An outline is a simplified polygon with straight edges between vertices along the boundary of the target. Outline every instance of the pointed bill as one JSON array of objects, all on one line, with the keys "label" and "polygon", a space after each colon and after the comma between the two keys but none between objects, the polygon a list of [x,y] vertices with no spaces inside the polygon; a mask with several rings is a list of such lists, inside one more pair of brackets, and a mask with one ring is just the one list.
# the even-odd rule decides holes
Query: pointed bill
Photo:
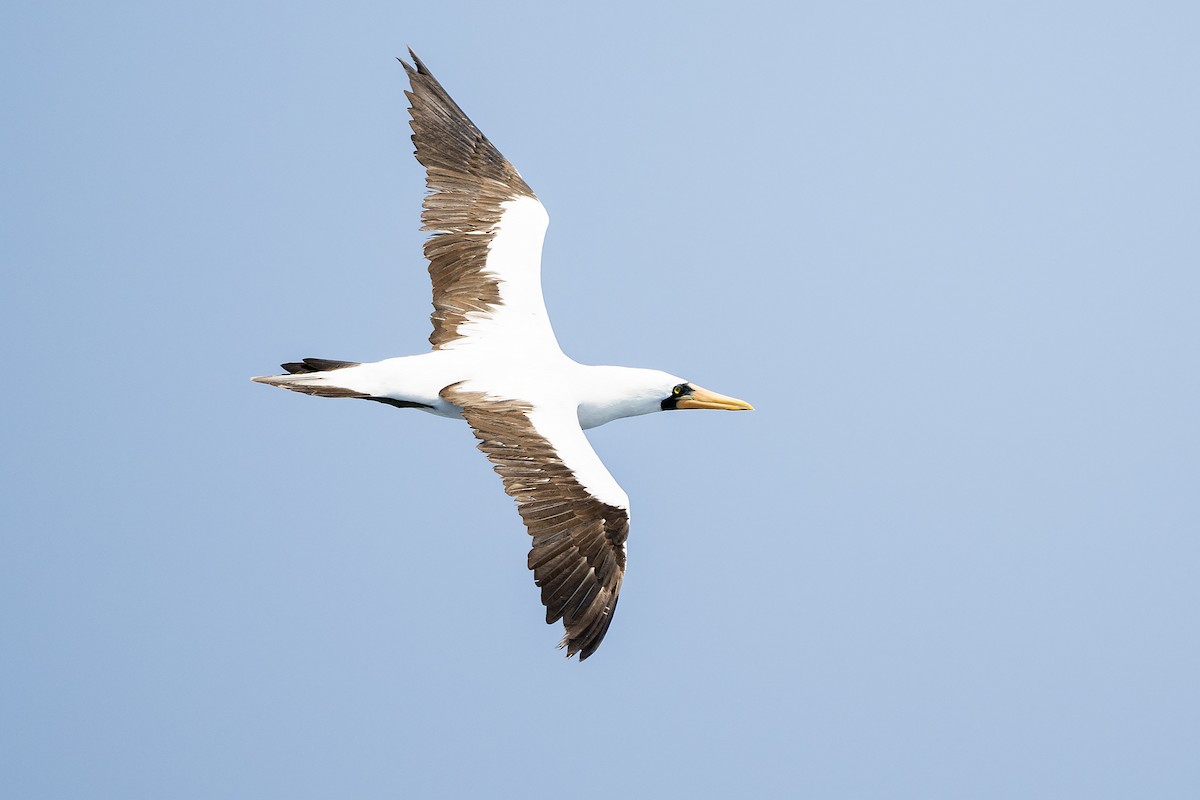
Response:
[{"label": "pointed bill", "polygon": [[747,410],[753,410],[753,406],[742,400],[724,395],[699,387],[693,386],[692,391],[677,401],[676,408],[683,409]]}]

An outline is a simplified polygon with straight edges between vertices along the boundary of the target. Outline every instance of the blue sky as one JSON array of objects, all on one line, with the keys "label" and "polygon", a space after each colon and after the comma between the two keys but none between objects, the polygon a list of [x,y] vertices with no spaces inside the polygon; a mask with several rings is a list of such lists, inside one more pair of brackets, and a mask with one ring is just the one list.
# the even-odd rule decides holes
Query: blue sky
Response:
[{"label": "blue sky", "polygon": [[[563,4],[11,3],[1,11],[3,87],[0,332],[5,343],[0,569],[0,794],[12,797],[437,797],[546,795],[900,797],[1195,797],[1200,790],[1199,604],[1200,299],[1200,13],[1187,3],[735,4],[721,9],[611,2],[582,11]],[[561,658],[524,565],[527,535],[465,426],[385,407],[288,395],[247,381],[301,356],[371,361],[424,348],[429,298],[417,221],[424,182],[407,137],[403,70],[392,60],[411,44],[549,207],[544,290],[561,344],[580,361],[658,367],[756,404],[756,413],[655,415],[606,425],[590,438],[634,504],[629,567],[619,614],[601,650],[584,665]]]}]

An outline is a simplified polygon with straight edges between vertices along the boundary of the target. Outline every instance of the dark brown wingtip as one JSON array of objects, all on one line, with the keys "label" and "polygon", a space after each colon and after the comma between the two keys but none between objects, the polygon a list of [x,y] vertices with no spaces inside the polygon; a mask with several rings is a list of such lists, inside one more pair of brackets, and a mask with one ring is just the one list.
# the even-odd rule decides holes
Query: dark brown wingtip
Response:
[{"label": "dark brown wingtip", "polygon": [[401,57],[396,57],[396,60],[402,65],[406,72],[411,76],[427,70],[425,69],[424,65],[411,47],[407,47],[408,53],[410,57],[416,66],[411,65]]},{"label": "dark brown wingtip", "polygon": [[408,53],[413,63],[411,65],[401,57],[397,57],[397,61],[402,65],[410,77],[418,75],[425,76],[432,78],[432,74],[424,63],[411,47],[407,47]]}]

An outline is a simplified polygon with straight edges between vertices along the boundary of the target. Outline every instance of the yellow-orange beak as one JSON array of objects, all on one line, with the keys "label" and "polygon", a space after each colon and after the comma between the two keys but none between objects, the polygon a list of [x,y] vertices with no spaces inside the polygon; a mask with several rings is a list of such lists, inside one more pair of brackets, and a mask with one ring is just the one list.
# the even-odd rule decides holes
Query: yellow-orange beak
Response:
[{"label": "yellow-orange beak", "polygon": [[753,410],[753,406],[742,400],[722,395],[693,385],[691,392],[679,398],[675,408],[682,409],[748,410]]}]

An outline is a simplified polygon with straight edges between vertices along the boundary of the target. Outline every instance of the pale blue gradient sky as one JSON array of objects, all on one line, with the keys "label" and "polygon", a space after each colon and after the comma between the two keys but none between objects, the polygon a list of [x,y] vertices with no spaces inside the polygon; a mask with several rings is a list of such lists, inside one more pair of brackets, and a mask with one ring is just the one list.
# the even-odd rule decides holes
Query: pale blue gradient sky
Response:
[{"label": "pale blue gradient sky", "polygon": [[[0,795],[16,798],[362,798],[508,796],[1013,798],[1200,797],[1200,509],[1200,54],[1200,12],[1190,3],[892,3],[683,5],[456,3],[206,3],[6,3],[0,13],[4,158],[0,162],[3,527],[0,560]],[[599,653],[583,665],[561,659],[524,564],[527,535],[465,426],[387,407],[293,396],[247,381],[299,356],[370,360],[423,349],[429,295],[416,227],[423,182],[407,137],[403,71],[392,59],[411,44],[550,208],[545,291],[561,342],[580,361],[659,367],[755,403],[756,414],[674,414],[617,422],[591,439],[634,503],[629,571],[617,620]]]}]

